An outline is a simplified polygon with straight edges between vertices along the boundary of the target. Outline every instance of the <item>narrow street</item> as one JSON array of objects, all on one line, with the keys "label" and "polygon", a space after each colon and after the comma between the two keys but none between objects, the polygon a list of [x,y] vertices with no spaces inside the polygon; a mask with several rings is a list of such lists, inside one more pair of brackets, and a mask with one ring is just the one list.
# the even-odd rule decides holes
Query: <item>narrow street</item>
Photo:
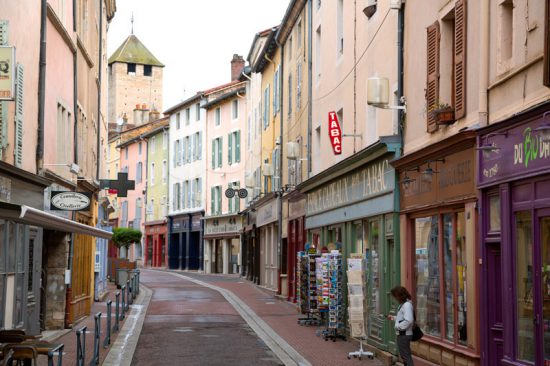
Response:
[{"label": "narrow street", "polygon": [[216,291],[167,273],[143,270],[142,275],[142,283],[154,292],[146,314],[145,320],[133,359],[132,365],[141,366],[156,364],[184,365],[280,365],[281,363],[265,344],[250,328],[229,302]]}]

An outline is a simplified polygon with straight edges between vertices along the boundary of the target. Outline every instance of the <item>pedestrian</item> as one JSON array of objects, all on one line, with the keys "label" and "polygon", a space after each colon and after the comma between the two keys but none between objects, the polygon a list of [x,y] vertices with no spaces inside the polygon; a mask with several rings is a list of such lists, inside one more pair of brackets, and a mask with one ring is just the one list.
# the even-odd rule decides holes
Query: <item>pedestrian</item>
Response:
[{"label": "pedestrian", "polygon": [[402,358],[406,366],[413,366],[414,364],[410,347],[410,343],[413,337],[414,313],[413,305],[411,299],[411,295],[405,287],[401,286],[396,286],[391,289],[391,294],[396,300],[400,304],[396,316],[388,316],[389,319],[395,321],[395,329],[397,337],[397,343],[400,357]]}]

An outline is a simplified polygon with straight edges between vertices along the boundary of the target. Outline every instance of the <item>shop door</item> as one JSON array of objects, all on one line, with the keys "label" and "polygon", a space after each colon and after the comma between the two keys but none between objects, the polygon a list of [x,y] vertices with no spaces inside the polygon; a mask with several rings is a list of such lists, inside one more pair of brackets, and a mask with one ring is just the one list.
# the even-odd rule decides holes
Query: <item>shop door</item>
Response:
[{"label": "shop door", "polygon": [[[534,320],[539,340],[537,342],[537,363],[546,366],[550,366],[550,209],[539,212],[538,228],[535,243],[535,249],[539,255],[535,255],[535,268],[541,268],[540,272],[535,274],[536,281],[535,290],[539,295],[540,300],[535,302],[538,308],[535,312]],[[536,263],[539,259],[541,263]]]},{"label": "shop door", "polygon": [[503,330],[502,307],[502,283],[501,260],[501,251],[499,243],[489,243],[487,246],[487,276],[486,281],[487,285],[487,304],[488,324],[489,340],[488,365],[493,366],[500,365],[500,361],[503,357]]},{"label": "shop door", "polygon": [[147,259],[147,266],[152,267],[153,263],[153,247],[156,245],[155,240],[153,236],[148,236],[146,241]]}]

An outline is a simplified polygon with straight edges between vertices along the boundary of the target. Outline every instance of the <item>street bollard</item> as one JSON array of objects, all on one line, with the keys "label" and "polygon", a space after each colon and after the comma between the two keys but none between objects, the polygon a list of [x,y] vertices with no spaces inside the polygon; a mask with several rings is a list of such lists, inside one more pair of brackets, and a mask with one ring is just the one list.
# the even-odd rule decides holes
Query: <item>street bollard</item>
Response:
[{"label": "street bollard", "polygon": [[100,346],[101,317],[102,313],[98,312],[94,317],[95,326],[94,327],[94,349],[92,359],[89,365],[90,366],[99,365],[100,355],[99,356]]},{"label": "street bollard", "polygon": [[105,339],[103,345],[104,348],[108,348],[111,342],[111,327],[112,307],[112,300],[108,300],[110,301],[107,301],[107,311],[106,328],[106,332]]},{"label": "street bollard", "polygon": [[119,310],[120,292],[117,291],[115,295],[116,296],[115,313],[115,324],[113,328],[113,332],[118,332],[119,330]]},{"label": "street bollard", "polygon": [[126,285],[122,285],[121,287],[122,293],[122,297],[121,295],[122,300],[121,307],[121,312],[120,319],[122,319],[122,321],[125,317],[125,313],[126,309],[125,301]]},{"label": "street bollard", "polygon": [[85,326],[76,331],[77,343],[76,364],[78,366],[84,366],[86,355],[85,357],[86,345],[86,339],[87,326]]},{"label": "street bollard", "polygon": [[132,290],[133,299],[136,299],[137,295],[138,288],[137,283],[137,276],[134,270],[133,281],[133,287],[132,285],[133,292]]},{"label": "street bollard", "polygon": [[127,280],[127,282],[126,286],[127,290],[126,295],[127,295],[126,302],[126,311],[129,310],[129,306],[131,303],[131,290],[132,292],[130,280]]},{"label": "street bollard", "polygon": [[140,269],[136,270],[137,282],[137,286],[136,291],[137,289],[137,294],[139,294],[140,290],[140,270],[138,270]]},{"label": "street bollard", "polygon": [[62,366],[62,359],[64,347],[64,344],[60,344],[55,347],[50,349],[48,352],[48,366],[54,366],[54,362],[53,359],[55,355],[56,353],[58,357],[57,360],[57,366]]}]

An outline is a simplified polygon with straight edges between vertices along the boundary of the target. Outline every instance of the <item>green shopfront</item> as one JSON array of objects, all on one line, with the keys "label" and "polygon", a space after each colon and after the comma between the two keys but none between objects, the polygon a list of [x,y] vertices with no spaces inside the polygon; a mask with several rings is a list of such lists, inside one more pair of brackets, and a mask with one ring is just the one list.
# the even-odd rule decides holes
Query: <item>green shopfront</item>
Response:
[{"label": "green shopfront", "polygon": [[397,304],[390,299],[390,288],[400,283],[399,254],[399,217],[397,211],[399,201],[396,189],[396,174],[390,163],[395,156],[394,150],[397,145],[390,141],[376,143],[302,183],[299,188],[307,197],[305,226],[309,243],[314,245],[320,252],[341,246],[343,258],[349,258],[352,253],[362,253],[367,262],[365,275],[368,343],[381,350],[396,354],[395,335],[393,324],[387,320],[387,315],[395,311]]}]

